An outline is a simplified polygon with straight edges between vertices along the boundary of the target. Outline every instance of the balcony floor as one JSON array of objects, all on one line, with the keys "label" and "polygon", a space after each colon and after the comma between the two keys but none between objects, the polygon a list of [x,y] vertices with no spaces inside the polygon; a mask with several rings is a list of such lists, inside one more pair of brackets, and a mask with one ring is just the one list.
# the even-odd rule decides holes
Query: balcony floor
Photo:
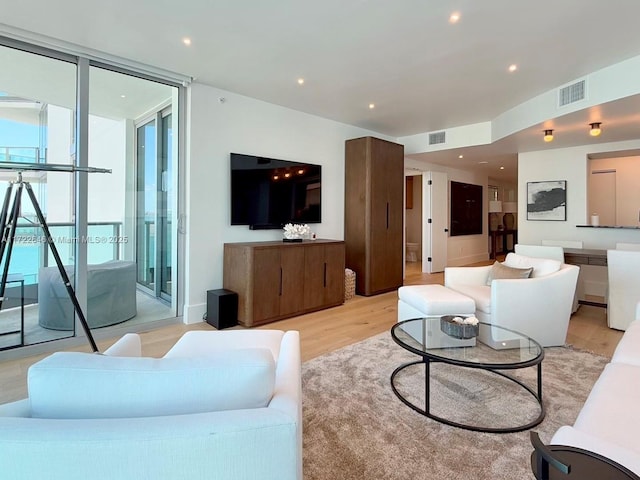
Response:
[{"label": "balcony floor", "polygon": [[[148,295],[138,291],[136,295],[136,303],[137,315],[131,319],[116,325],[118,327],[138,325],[143,323],[175,317],[175,313],[173,309],[162,302]],[[73,332],[45,329],[38,324],[38,304],[25,306],[24,345],[30,345],[73,336]],[[20,329],[20,307],[8,309],[3,309],[0,313],[0,350],[20,344],[20,333],[3,333],[10,332]]]}]

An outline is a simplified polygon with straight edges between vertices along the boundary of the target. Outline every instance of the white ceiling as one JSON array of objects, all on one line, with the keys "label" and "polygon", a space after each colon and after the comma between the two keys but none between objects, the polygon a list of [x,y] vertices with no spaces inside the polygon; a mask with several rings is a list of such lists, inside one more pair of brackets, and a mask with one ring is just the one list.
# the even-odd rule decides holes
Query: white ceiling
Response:
[{"label": "white ceiling", "polygon": [[[640,55],[640,0],[456,0],[326,0],[313,2],[309,0],[112,0],[92,3],[85,0],[0,0],[1,22],[13,28],[23,29],[106,53],[194,77],[199,82],[396,137],[488,121],[531,98],[607,66]],[[540,127],[492,145],[470,149],[463,159],[476,169],[479,155],[513,164],[516,150],[534,139],[539,146]],[[638,138],[638,128],[621,126],[619,131],[606,127],[616,123],[608,115],[636,115],[640,101],[633,98],[608,105],[602,117],[606,134],[595,141]],[[583,130],[588,122],[589,112],[579,112],[553,121],[556,125],[569,121],[581,126],[579,135],[554,142],[553,148],[584,142]],[[437,163],[452,152],[429,153],[428,160]],[[461,19],[455,26],[447,22],[452,11],[460,11]],[[506,72],[512,62],[520,67],[515,74]],[[186,35],[193,40],[189,48],[181,42]],[[297,84],[298,77],[305,77],[304,87]]]}]

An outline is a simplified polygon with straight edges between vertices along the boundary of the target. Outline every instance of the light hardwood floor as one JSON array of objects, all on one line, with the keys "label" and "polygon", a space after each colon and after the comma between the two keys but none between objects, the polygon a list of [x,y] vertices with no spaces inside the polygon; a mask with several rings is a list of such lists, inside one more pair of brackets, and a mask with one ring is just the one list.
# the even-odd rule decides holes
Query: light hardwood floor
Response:
[{"label": "light hardwood floor", "polygon": [[[300,331],[302,358],[305,361],[389,330],[396,323],[397,313],[397,293],[394,291],[371,297],[356,296],[341,306],[271,323],[257,328]],[[605,308],[582,306],[571,318],[567,342],[575,347],[610,357],[623,333],[607,328]],[[0,404],[26,397],[26,375],[29,366],[49,354],[0,362]],[[157,357],[162,356],[184,332],[191,330],[214,330],[214,328],[203,322],[191,325],[177,324],[141,333],[143,355]],[[405,285],[418,284],[443,283],[443,274],[421,274],[419,263],[407,263]],[[103,351],[117,339],[98,342],[99,350]],[[81,351],[91,351],[88,346],[75,349]]]}]

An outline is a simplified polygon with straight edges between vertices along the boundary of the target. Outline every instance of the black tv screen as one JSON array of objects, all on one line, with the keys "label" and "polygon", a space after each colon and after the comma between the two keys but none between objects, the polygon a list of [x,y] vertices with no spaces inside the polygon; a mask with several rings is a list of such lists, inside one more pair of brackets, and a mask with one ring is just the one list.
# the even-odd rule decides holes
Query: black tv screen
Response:
[{"label": "black tv screen", "polygon": [[459,182],[451,181],[450,216],[450,236],[456,236],[482,234],[483,222],[483,187],[479,185],[468,184]]},{"label": "black tv screen", "polygon": [[319,223],[321,219],[321,166],[317,165],[234,153],[230,153],[231,175],[231,225],[248,225],[252,228],[281,228],[287,223]]}]

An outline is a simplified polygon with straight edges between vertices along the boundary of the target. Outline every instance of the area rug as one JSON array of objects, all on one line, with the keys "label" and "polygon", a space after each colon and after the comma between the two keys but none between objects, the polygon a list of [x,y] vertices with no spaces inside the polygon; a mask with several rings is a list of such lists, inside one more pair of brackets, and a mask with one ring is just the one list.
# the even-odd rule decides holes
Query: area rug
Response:
[{"label": "area rug", "polygon": [[[403,404],[393,393],[390,386],[390,375],[397,366],[419,358],[395,344],[388,332],[303,363],[304,480],[337,479],[341,480],[472,479],[534,479],[530,466],[531,445],[528,431],[507,434],[479,433],[448,426],[423,416]],[[480,371],[438,364],[432,371],[431,396],[432,411],[448,418],[492,425],[501,421],[505,427],[524,423],[536,417],[539,411],[534,399],[510,382]],[[589,392],[607,362],[607,358],[563,347],[546,349],[543,365],[543,396],[546,412],[545,421],[533,428],[547,444],[559,426],[573,423]],[[424,403],[424,367],[417,366],[403,371],[396,385],[419,406]],[[531,368],[516,371],[519,379],[535,388],[536,368]]]}]

